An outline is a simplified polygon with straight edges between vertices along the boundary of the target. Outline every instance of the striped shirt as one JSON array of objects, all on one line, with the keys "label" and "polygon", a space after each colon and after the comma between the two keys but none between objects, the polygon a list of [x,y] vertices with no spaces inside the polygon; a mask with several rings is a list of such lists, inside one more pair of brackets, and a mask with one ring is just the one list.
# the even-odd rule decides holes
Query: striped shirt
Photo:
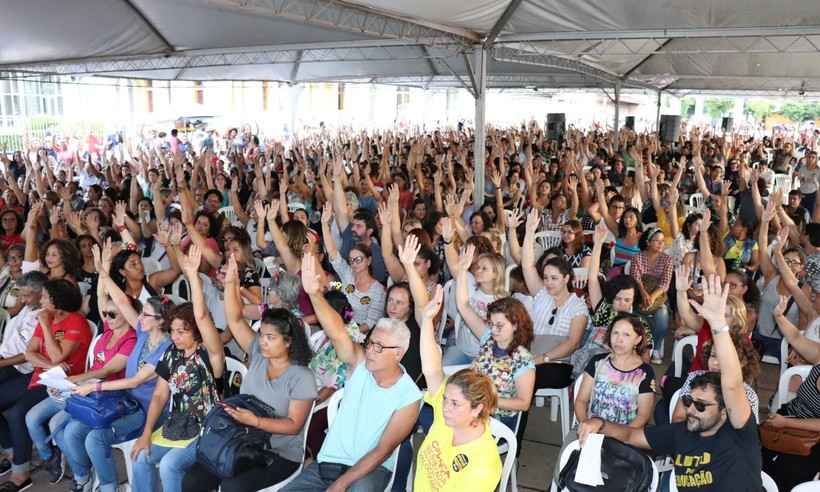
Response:
[{"label": "striped shirt", "polygon": [[589,312],[586,303],[573,292],[566,302],[556,309],[555,299],[547,293],[546,288],[542,288],[535,297],[532,304],[531,315],[533,322],[535,336],[548,335],[569,337],[571,321],[579,316],[589,317]]}]

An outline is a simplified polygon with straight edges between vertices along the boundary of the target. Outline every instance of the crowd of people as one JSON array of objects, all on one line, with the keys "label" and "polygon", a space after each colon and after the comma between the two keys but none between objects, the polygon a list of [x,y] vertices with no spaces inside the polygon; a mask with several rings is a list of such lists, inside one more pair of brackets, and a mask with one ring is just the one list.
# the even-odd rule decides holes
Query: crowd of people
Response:
[{"label": "crowd of people", "polygon": [[[113,447],[129,442],[133,491],[256,491],[289,480],[284,491],[405,491],[496,490],[503,463],[489,425],[493,418],[522,438],[538,389],[572,388],[577,424],[563,442],[603,434],[672,461],[662,490],[760,491],[762,469],[785,491],[816,476],[820,468],[820,195],[815,133],[773,134],[762,139],[695,128],[666,143],[651,134],[572,129],[554,139],[532,122],[519,128],[487,129],[484,190],[474,188],[473,132],[468,128],[429,131],[321,132],[283,142],[261,139],[247,128],[190,140],[177,133],[132,136],[69,151],[38,144],[0,155],[0,299],[8,315],[0,347],[0,474],[11,473],[0,492],[18,492],[32,486],[33,451],[51,484],[72,475],[75,492],[115,492],[120,486]],[[265,447],[232,463],[229,477],[203,459],[208,420],[219,413],[234,425],[267,437]],[[787,344],[787,365],[810,365],[807,378],[788,382],[795,398],[768,415],[757,385],[763,357],[778,359]],[[787,453],[760,440],[758,424],[775,430],[794,429],[816,436],[808,455]],[[696,349],[677,375],[669,363],[675,340],[696,335]],[[75,408],[90,397],[101,410],[117,410],[114,420],[96,425]],[[71,389],[42,384],[56,372],[64,371]],[[245,365],[239,379],[232,363]]]}]

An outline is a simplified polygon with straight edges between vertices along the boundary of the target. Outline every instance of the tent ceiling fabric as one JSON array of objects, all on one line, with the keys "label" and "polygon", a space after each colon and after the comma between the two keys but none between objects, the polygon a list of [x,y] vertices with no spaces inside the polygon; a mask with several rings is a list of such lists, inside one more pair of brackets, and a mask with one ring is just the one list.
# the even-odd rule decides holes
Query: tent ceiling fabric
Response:
[{"label": "tent ceiling fabric", "polygon": [[[470,79],[464,55],[484,46],[489,50],[488,87],[611,87],[619,82],[623,87],[680,91],[820,92],[820,11],[815,0],[659,0],[574,1],[552,0],[282,0],[77,0],[70,2],[29,0],[22,2],[6,2],[0,26],[0,71],[65,75],[86,74],[167,80],[273,80],[291,82],[346,80],[406,84],[428,87],[464,86]],[[490,32],[499,34],[489,44],[482,44]]]}]

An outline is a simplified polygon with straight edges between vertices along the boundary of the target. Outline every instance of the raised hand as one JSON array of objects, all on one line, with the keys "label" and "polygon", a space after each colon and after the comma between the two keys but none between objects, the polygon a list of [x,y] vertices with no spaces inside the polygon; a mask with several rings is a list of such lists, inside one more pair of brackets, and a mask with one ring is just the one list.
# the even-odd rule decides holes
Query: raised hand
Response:
[{"label": "raised hand", "polygon": [[256,199],[253,204],[257,219],[265,220],[266,216],[266,208],[262,200]]},{"label": "raised hand", "polygon": [[608,227],[605,222],[602,220],[597,223],[593,234],[593,238],[594,244],[603,244],[608,236],[610,231]]},{"label": "raised hand", "polygon": [[391,215],[387,207],[384,203],[380,203],[378,207],[378,214],[382,227],[388,227],[391,222]]},{"label": "raised hand", "polygon": [[233,253],[228,256],[228,260],[226,264],[226,268],[224,276],[224,285],[233,284],[237,284],[239,281],[238,267],[236,259]]},{"label": "raised hand", "polygon": [[167,247],[170,241],[170,232],[169,225],[166,221],[162,221],[158,223],[157,229],[158,228],[156,236],[159,243],[165,247]]},{"label": "raised hand", "polygon": [[333,219],[333,209],[331,204],[328,200],[324,205],[322,210],[321,219],[321,223],[324,225],[329,225]]},{"label": "raised hand", "polygon": [[713,273],[704,283],[703,298],[703,303],[701,304],[693,300],[688,300],[697,313],[701,315],[709,324],[712,328],[716,328],[720,327],[726,323],[725,313],[726,303],[728,297],[729,291],[728,285],[722,288],[719,276]]},{"label": "raised hand", "polygon": [[279,200],[274,198],[266,209],[266,219],[270,222],[275,222],[278,213],[279,207]]},{"label": "raised hand", "polygon": [[448,218],[442,218],[442,237],[445,243],[450,243],[453,239],[455,232],[452,222],[452,219]]},{"label": "raised hand", "polygon": [[512,210],[510,214],[507,217],[507,225],[510,229],[515,230],[519,227],[522,222],[522,215],[520,210],[516,208]]},{"label": "raised hand", "polygon": [[778,304],[774,307],[772,312],[774,317],[784,315],[786,308],[788,304],[789,296],[779,296],[779,300]]},{"label": "raised hand", "polygon": [[399,259],[406,269],[413,267],[416,258],[421,247],[418,240],[417,236],[413,234],[409,234],[405,240],[404,246],[398,245]]},{"label": "raised hand", "polygon": [[200,248],[195,244],[191,244],[187,255],[184,254],[180,255],[178,260],[181,268],[186,275],[190,277],[193,277],[197,275],[202,255]]},{"label": "raised hand", "polygon": [[126,207],[126,203],[123,201],[119,201],[115,204],[114,225],[118,227],[125,225]]},{"label": "raised hand", "polygon": [[676,279],[676,288],[678,292],[684,292],[688,290],[691,286],[691,269],[687,264],[682,264],[675,269]]},{"label": "raised hand", "polygon": [[309,295],[314,295],[319,293],[321,289],[321,278],[317,271],[313,254],[310,252],[306,252],[302,258],[302,266],[301,270],[302,286],[305,292]]},{"label": "raised hand", "polygon": [[541,218],[540,212],[534,207],[530,211],[527,216],[526,225],[526,234],[534,234],[537,230],[539,226]]},{"label": "raised hand", "polygon": [[459,271],[464,272],[468,271],[472,264],[475,252],[475,246],[469,243],[464,249],[461,256],[460,256],[458,265]]}]

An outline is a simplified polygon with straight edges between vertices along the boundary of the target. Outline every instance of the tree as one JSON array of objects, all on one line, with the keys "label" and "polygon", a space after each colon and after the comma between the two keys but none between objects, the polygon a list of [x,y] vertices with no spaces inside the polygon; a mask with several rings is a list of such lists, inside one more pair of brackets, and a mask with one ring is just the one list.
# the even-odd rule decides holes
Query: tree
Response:
[{"label": "tree", "polygon": [[746,100],[744,106],[743,112],[748,115],[752,116],[758,120],[764,120],[773,112],[774,104],[768,100]]},{"label": "tree", "polygon": [[732,99],[726,98],[710,98],[705,100],[704,107],[706,112],[713,120],[721,117],[733,110],[736,102]]},{"label": "tree", "polygon": [[695,108],[696,103],[694,98],[686,96],[681,101],[681,112],[680,110],[682,116],[690,116],[694,114]]},{"label": "tree", "polygon": [[820,103],[815,102],[811,103],[807,102],[788,102],[783,105],[780,112],[789,119],[795,122],[802,122],[806,120],[814,120],[820,117]]}]

